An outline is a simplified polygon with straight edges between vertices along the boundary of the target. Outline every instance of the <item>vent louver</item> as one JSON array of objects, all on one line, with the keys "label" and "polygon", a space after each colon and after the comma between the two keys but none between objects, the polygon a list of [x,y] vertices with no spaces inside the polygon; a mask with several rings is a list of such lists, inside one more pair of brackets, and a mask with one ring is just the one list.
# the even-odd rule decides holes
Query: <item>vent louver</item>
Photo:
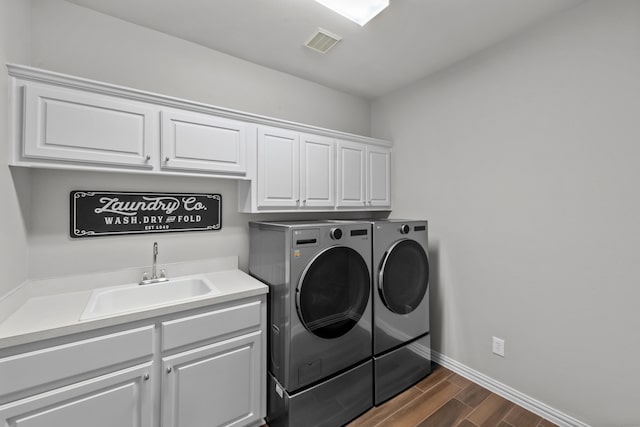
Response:
[{"label": "vent louver", "polygon": [[319,29],[306,41],[305,45],[309,48],[324,54],[328,52],[332,48],[343,38],[327,31],[321,28],[317,28]]}]

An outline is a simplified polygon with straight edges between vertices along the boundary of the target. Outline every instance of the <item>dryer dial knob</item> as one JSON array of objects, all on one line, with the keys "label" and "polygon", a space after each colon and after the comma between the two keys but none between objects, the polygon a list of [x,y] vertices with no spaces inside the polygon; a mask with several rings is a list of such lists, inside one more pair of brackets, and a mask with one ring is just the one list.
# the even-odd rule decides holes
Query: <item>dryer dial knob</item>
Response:
[{"label": "dryer dial knob", "polygon": [[403,224],[402,226],[401,224],[400,230],[401,234],[408,234],[410,231],[410,226],[407,224]]},{"label": "dryer dial knob", "polygon": [[332,240],[338,240],[342,238],[343,233],[341,229],[339,228],[332,228],[329,233]]}]

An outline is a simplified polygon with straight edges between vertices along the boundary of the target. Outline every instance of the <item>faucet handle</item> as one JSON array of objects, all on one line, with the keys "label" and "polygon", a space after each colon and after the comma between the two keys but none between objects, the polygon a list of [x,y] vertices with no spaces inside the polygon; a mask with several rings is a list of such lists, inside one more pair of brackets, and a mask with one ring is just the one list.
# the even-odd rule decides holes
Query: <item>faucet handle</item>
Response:
[{"label": "faucet handle", "polygon": [[160,278],[165,278],[167,277],[167,273],[165,269],[160,269]]}]

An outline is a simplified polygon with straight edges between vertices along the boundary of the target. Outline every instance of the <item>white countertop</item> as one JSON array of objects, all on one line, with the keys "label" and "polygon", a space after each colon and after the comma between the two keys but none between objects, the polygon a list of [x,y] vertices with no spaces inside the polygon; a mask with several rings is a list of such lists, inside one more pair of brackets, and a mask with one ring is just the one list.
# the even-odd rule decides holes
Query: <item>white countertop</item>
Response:
[{"label": "white countertop", "polygon": [[214,285],[219,292],[214,294],[178,302],[174,304],[145,308],[135,311],[81,321],[80,318],[94,289],[138,282],[142,268],[90,275],[75,276],[25,282],[17,291],[5,297],[0,308],[11,313],[0,320],[0,349],[8,347],[90,330],[136,321],[177,312],[268,293],[268,286],[237,269],[237,257],[215,259],[166,265],[169,278],[192,274],[200,274]]}]

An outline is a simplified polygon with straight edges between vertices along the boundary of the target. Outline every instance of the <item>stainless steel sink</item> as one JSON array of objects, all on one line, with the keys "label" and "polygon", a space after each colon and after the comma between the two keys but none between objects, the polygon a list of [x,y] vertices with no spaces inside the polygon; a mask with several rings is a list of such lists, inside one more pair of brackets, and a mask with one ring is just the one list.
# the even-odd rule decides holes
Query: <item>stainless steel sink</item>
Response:
[{"label": "stainless steel sink", "polygon": [[87,320],[100,317],[104,317],[152,308],[159,307],[215,295],[221,293],[212,283],[202,276],[188,276],[171,279],[165,282],[143,285],[139,285],[138,283],[94,290],[79,320]]}]

